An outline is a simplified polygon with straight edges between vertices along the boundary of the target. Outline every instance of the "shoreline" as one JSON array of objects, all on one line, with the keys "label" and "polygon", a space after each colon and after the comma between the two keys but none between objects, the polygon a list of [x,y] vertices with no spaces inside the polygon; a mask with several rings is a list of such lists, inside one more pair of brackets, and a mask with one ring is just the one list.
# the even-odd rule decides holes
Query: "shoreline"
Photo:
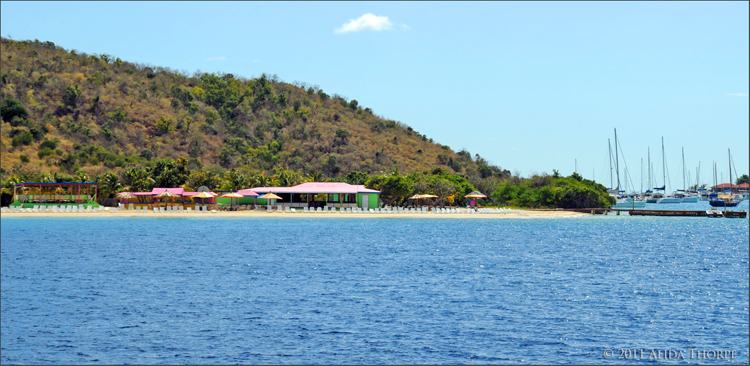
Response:
[{"label": "shoreline", "polygon": [[486,213],[464,214],[451,213],[447,214],[427,213],[400,213],[396,214],[360,213],[296,213],[256,211],[229,211],[181,213],[177,212],[169,212],[157,213],[153,212],[139,213],[129,210],[119,210],[114,213],[108,211],[94,213],[70,212],[37,212],[17,213],[3,212],[0,217],[63,217],[67,218],[84,217],[135,217],[158,218],[205,218],[215,217],[238,218],[257,218],[261,217],[270,218],[400,218],[441,218],[462,219],[466,218],[475,219],[535,218],[554,218],[594,216],[590,214],[565,211],[522,211],[523,215],[516,213]]}]

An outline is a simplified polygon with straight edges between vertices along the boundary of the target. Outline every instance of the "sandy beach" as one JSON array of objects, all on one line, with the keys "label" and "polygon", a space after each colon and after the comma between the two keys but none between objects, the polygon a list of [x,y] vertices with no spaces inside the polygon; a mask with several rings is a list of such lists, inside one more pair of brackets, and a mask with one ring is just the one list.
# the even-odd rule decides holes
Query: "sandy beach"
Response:
[{"label": "sandy beach", "polygon": [[410,218],[443,219],[447,218],[464,219],[536,218],[553,218],[589,216],[591,214],[563,211],[545,211],[521,210],[523,215],[516,213],[476,213],[472,214],[458,213],[443,214],[431,213],[395,213],[391,214],[373,213],[307,213],[299,212],[295,213],[256,211],[226,211],[191,213],[168,212],[158,213],[153,212],[139,213],[129,210],[119,210],[115,213],[108,211],[94,213],[68,212],[63,213],[45,212],[31,212],[17,213],[3,212],[1,217],[150,217],[167,217],[171,218],[186,217],[223,217],[240,218],[244,217],[253,218],[348,218],[356,219],[361,218]]}]

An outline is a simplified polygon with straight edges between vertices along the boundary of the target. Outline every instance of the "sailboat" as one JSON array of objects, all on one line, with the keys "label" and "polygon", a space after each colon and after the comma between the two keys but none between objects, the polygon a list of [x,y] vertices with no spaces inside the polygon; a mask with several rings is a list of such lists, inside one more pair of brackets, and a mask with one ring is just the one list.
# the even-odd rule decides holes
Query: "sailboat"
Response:
[{"label": "sailboat", "polygon": [[[617,139],[616,128],[615,131],[615,163],[617,178],[617,188],[613,191],[617,193],[614,195],[616,199],[616,203],[610,207],[613,208],[645,208],[646,202],[641,200],[635,200],[635,197],[633,196],[624,195],[625,191],[620,189],[619,162],[618,147],[619,147]],[[611,196],[613,190],[608,190]],[[610,160],[611,158],[611,147],[610,149]],[[627,172],[627,166],[626,168],[626,174]]]},{"label": "sailboat", "polygon": [[[675,195],[668,195],[658,200],[657,203],[661,204],[663,203],[665,204],[670,203],[668,204],[677,203],[681,203],[681,199],[678,197],[673,196]],[[663,165],[663,169],[664,181],[665,185],[659,189],[664,190],[666,187],[666,161],[664,149],[664,145],[663,136],[662,138],[662,147]]]},{"label": "sailboat", "polygon": [[[649,189],[645,192],[645,199],[647,203],[657,203],[659,199],[665,197],[662,193],[654,191],[664,188],[658,188],[654,187],[653,190]],[[653,168],[650,158],[650,146],[648,149],[648,186],[650,187],[652,186],[654,173],[652,168]]]},{"label": "sailboat", "polygon": [[688,191],[686,185],[686,166],[684,156],[684,146],[682,149],[682,159],[683,181],[683,190],[674,196],[680,196],[682,203],[697,203],[699,198],[697,192],[692,191]]},{"label": "sailboat", "polygon": [[732,191],[733,187],[732,180],[732,165],[731,152],[728,148],[729,160],[729,181],[730,187],[729,194],[718,194],[714,193],[710,195],[709,204],[713,207],[736,207],[742,200],[742,196],[735,196]]}]

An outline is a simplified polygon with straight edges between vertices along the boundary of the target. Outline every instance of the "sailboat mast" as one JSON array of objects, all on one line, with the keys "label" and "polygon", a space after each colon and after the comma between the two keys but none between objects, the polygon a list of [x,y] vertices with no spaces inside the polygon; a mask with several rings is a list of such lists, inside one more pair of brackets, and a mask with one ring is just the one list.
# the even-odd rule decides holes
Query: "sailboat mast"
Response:
[{"label": "sailboat mast", "polygon": [[644,179],[643,174],[643,160],[641,157],[641,170],[640,174],[641,178],[641,184],[640,189],[641,195],[643,192],[643,183]]},{"label": "sailboat mast", "polygon": [[[651,170],[650,153],[650,147],[648,147],[648,187],[653,187],[652,186],[652,174]],[[648,188],[650,189],[652,188]]]},{"label": "sailboat mast", "polygon": [[696,173],[696,187],[699,188],[700,188],[700,162],[699,160],[699,165],[697,170]]},{"label": "sailboat mast", "polygon": [[619,195],[620,190],[620,186],[619,167],[618,146],[617,139],[616,128],[614,129],[615,137],[615,163],[617,179],[617,189]]},{"label": "sailboat mast", "polygon": [[609,153],[609,157],[610,177],[610,190],[613,186],[612,163],[612,156],[611,141],[609,138],[608,140]]},{"label": "sailboat mast", "polygon": [[684,147],[682,147],[682,152],[683,178],[683,190],[686,190],[686,168],[684,156]]},{"label": "sailboat mast", "polygon": [[[666,186],[666,170],[665,166],[666,166],[665,160],[664,147],[663,136],[662,139],[662,147],[663,165],[663,182]],[[665,193],[666,195],[666,190]]]},{"label": "sailboat mast", "polygon": [[730,196],[732,193],[733,186],[732,183],[732,175],[731,156],[731,152],[728,148],[729,166],[729,174],[730,192]]}]

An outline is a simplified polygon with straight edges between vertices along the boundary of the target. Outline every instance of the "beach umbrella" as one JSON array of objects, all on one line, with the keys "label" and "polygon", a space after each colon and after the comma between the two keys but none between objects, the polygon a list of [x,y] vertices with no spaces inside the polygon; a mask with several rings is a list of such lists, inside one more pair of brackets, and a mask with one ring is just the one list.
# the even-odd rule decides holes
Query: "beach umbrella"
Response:
[{"label": "beach umbrella", "polygon": [[230,192],[231,193],[226,193],[223,195],[219,197],[224,198],[230,198],[230,204],[231,206],[232,199],[238,198],[236,199],[242,198],[245,196],[236,193]]},{"label": "beach umbrella", "polygon": [[201,198],[200,203],[204,203],[206,202],[202,200],[206,198],[211,198],[215,196],[211,194],[206,191],[200,191],[200,192],[192,196],[193,200],[194,203],[198,203],[194,200],[197,198]]},{"label": "beach umbrella", "polygon": [[[258,199],[262,199],[271,200],[280,199],[282,198],[278,196],[270,192],[266,194],[258,197]],[[270,201],[267,201],[269,204],[270,205]]]},{"label": "beach umbrella", "polygon": [[160,198],[168,198],[172,199],[176,197],[179,197],[179,195],[174,193],[167,190],[164,191],[156,195],[155,197]]},{"label": "beach umbrella", "polygon": [[117,194],[116,195],[115,197],[120,200],[125,200],[126,202],[130,199],[134,198],[135,196],[129,192],[121,192]]},{"label": "beach umbrella", "polygon": [[415,200],[424,198],[424,196],[419,194],[417,194],[413,195],[414,196],[407,198],[410,200]]},{"label": "beach umbrella", "polygon": [[121,192],[115,195],[119,199],[130,199],[135,197],[134,195],[129,192]]},{"label": "beach umbrella", "polygon": [[177,197],[179,197],[179,195],[166,190],[156,195],[155,197],[161,198],[166,197],[172,198]]},{"label": "beach umbrella", "polygon": [[474,191],[464,197],[469,198],[487,198],[487,196],[483,194],[478,191]]}]

